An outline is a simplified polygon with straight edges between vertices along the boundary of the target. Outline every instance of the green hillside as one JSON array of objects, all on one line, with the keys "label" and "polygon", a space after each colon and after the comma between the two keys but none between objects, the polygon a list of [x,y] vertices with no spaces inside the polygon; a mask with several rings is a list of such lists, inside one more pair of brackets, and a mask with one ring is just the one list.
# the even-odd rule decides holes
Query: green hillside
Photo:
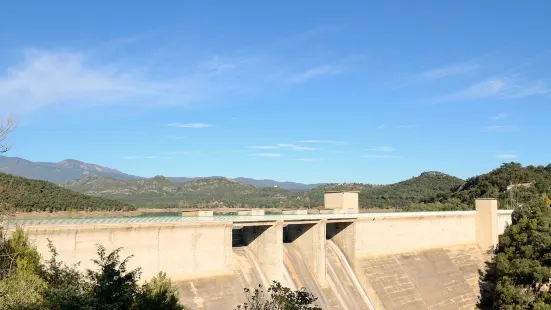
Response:
[{"label": "green hillside", "polygon": [[226,206],[241,207],[245,206],[252,207],[296,207],[305,205],[302,195],[278,188],[261,188],[224,178],[202,179],[181,183],[175,183],[164,177],[158,176],[151,179],[125,181],[102,177],[89,177],[66,183],[65,187],[85,194],[116,199],[140,206],[161,207],[171,206],[198,207],[215,207]]},{"label": "green hillside", "polygon": [[0,173],[0,208],[23,212],[38,211],[66,211],[71,210],[75,211],[80,210],[92,211],[99,210],[125,210],[133,208],[119,201],[85,195],[59,186],[46,181],[33,180],[7,174]]},{"label": "green hillside", "polygon": [[356,183],[342,184],[334,184],[323,186],[311,191],[311,198],[317,202],[323,202],[323,193],[326,191],[339,190],[352,190],[359,191],[359,202],[360,208],[407,208],[410,204],[421,202],[439,193],[448,193],[459,186],[464,182],[460,179],[440,172],[425,172],[420,175],[407,180],[392,184],[386,185],[369,185]]},{"label": "green hillside", "polygon": [[551,165],[543,166],[528,166],[524,167],[517,163],[508,163],[488,173],[470,178],[455,191],[440,193],[425,200],[428,203],[447,203],[451,201],[459,202],[474,207],[474,200],[479,197],[484,198],[498,198],[500,202],[501,207],[505,208],[520,204],[524,204],[534,199],[540,198],[544,195],[551,196]]}]

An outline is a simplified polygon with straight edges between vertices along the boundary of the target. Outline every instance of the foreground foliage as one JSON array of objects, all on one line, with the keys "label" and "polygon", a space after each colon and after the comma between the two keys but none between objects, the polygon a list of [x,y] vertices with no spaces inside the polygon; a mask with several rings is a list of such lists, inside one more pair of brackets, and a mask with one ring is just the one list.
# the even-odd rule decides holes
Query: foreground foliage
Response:
[{"label": "foreground foliage", "polygon": [[249,289],[244,289],[248,300],[243,304],[237,306],[236,310],[246,309],[247,310],[320,310],[322,309],[314,304],[317,298],[310,293],[303,289],[292,291],[290,288],[284,287],[278,282],[274,281],[272,285],[267,290],[267,294],[262,289],[261,285],[253,291]]},{"label": "foreground foliage", "polygon": [[40,263],[40,256],[34,247],[30,244],[27,236],[21,229],[17,229],[9,238],[2,234],[0,238],[0,310],[9,309],[52,309],[56,310],[73,309],[97,309],[138,310],[142,309],[175,310],[183,310],[188,308],[180,304],[176,290],[164,273],[160,273],[154,278],[140,286],[138,284],[141,274],[139,269],[128,270],[127,264],[131,257],[120,260],[120,248],[108,253],[104,247],[98,245],[97,252],[97,258],[93,260],[96,268],[85,273],[80,273],[75,266],[69,266],[57,260],[58,254],[54,246],[50,243],[51,258],[43,264]]},{"label": "foreground foliage", "polygon": [[549,290],[551,275],[551,210],[545,200],[541,199],[530,203],[514,211],[511,224],[499,239],[499,243],[493,261],[488,264],[486,272],[481,284],[482,292],[481,306],[488,308],[509,310],[524,309],[551,309],[551,294]]}]

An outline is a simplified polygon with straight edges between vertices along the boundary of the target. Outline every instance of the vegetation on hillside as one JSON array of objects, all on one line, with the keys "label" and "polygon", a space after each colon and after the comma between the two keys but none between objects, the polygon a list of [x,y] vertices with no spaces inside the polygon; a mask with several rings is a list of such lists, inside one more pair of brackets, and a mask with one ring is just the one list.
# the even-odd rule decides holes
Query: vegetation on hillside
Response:
[{"label": "vegetation on hillside", "polygon": [[539,198],[543,196],[551,196],[551,165],[543,166],[528,166],[524,167],[517,163],[506,163],[500,167],[486,174],[470,178],[466,182],[456,189],[452,191],[439,193],[424,200],[423,202],[428,204],[433,203],[448,203],[452,201],[458,202],[473,208],[475,198],[497,198],[500,202],[500,206],[506,208],[511,208],[518,205],[522,205]]},{"label": "vegetation on hillside", "polygon": [[323,194],[327,191],[339,191],[346,190],[359,191],[359,208],[399,209],[406,211],[468,210],[474,208],[474,200],[479,197],[488,197],[499,198],[501,208],[510,208],[516,205],[521,205],[535,198],[545,195],[551,196],[551,166],[530,166],[524,167],[516,163],[508,163],[486,174],[470,178],[466,181],[440,172],[425,172],[416,177],[390,185],[375,185],[356,183],[334,184],[325,185],[302,193],[292,192],[279,188],[259,188],[232,180],[223,178],[201,179],[183,183],[173,183],[169,179],[161,177],[145,180],[125,181],[102,177],[90,177],[67,183],[67,187],[86,194],[116,199],[140,206],[220,207],[255,207],[274,208],[317,207],[323,205]]},{"label": "vegetation on hillside", "polygon": [[128,270],[126,266],[129,258],[121,260],[119,255],[120,249],[107,253],[104,247],[98,246],[97,252],[98,256],[94,261],[96,269],[81,273],[74,267],[70,267],[57,260],[57,253],[54,247],[50,244],[52,256],[44,265],[40,261],[40,256],[35,247],[31,245],[26,235],[22,229],[17,229],[8,239],[5,234],[0,235],[0,310],[17,309],[48,309],[52,310],[73,309],[98,309],[143,310],[147,309],[170,310],[183,310],[188,308],[180,304],[176,289],[163,272],[141,286],[137,284],[140,277],[140,269]]},{"label": "vegetation on hillside", "polygon": [[295,193],[279,188],[269,188],[257,187],[225,178],[200,179],[183,183],[175,183],[164,177],[158,176],[151,179],[126,181],[103,177],[90,177],[66,183],[65,187],[85,194],[115,199],[139,206],[169,206],[192,207],[256,207],[272,208],[308,206],[308,202],[301,193]]},{"label": "vegetation on hillside", "polygon": [[514,211],[512,217],[512,223],[499,238],[499,242],[493,261],[488,263],[486,272],[481,281],[481,299],[480,306],[485,309],[502,309],[506,310],[525,309],[551,309],[551,294],[549,290],[551,286],[551,209],[548,205],[549,201],[542,199],[531,202]]},{"label": "vegetation on hillside", "polygon": [[418,176],[398,183],[387,185],[368,185],[356,183],[342,184],[334,184],[320,187],[310,192],[312,199],[319,203],[323,203],[323,192],[337,190],[335,191],[348,190],[359,191],[359,204],[360,208],[389,208],[406,209],[416,204],[422,203],[427,199],[439,193],[450,192],[459,186],[464,182],[460,179],[440,172],[425,172]]},{"label": "vegetation on hillside", "polygon": [[126,210],[134,208],[127,204],[113,200],[85,195],[59,186],[46,181],[31,180],[26,178],[13,176],[8,174],[0,173],[0,207],[6,209],[23,212],[40,211],[71,211],[84,210],[88,211],[97,210]]}]

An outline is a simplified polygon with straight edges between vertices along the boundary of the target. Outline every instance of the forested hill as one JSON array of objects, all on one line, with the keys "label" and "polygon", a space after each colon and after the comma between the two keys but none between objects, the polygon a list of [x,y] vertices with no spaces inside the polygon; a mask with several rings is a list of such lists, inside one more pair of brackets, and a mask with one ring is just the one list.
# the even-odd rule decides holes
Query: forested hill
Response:
[{"label": "forested hill", "polygon": [[466,182],[455,191],[441,193],[426,200],[427,203],[441,202],[439,203],[458,202],[474,206],[474,200],[479,197],[486,198],[498,198],[502,207],[509,207],[514,205],[523,204],[534,199],[540,198],[544,195],[551,196],[551,165],[543,166],[528,166],[524,167],[517,163],[506,163],[500,167],[486,174],[481,175],[469,178]]},{"label": "forested hill", "polygon": [[118,180],[111,178],[95,176],[68,182],[64,186],[79,192],[91,195],[111,198],[131,203],[137,206],[166,207],[171,206],[194,207],[256,207],[273,208],[302,207],[307,205],[306,200],[302,193],[295,193],[279,188],[269,188],[257,187],[225,178],[216,178],[200,179],[176,184],[166,177],[160,176],[143,180]]},{"label": "forested hill", "polygon": [[7,174],[0,173],[0,209],[4,210],[9,209],[15,211],[25,212],[36,211],[52,211],[85,210],[89,211],[102,210],[123,210],[132,209],[132,207],[119,201],[86,195],[67,189],[46,181],[33,180]]},{"label": "forested hill", "polygon": [[413,203],[419,203],[439,193],[448,193],[460,186],[464,181],[456,177],[439,172],[424,172],[418,176],[407,180],[392,184],[386,185],[369,185],[356,183],[340,184],[334,184],[323,186],[311,191],[311,196],[314,201],[319,202],[323,202],[323,192],[330,190],[352,190],[359,191],[359,200],[360,208],[404,208]]}]

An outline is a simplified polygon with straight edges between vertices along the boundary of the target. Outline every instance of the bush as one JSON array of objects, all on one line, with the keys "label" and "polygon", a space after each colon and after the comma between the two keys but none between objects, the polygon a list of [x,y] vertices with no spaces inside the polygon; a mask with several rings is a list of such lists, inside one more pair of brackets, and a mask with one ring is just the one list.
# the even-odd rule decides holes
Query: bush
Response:
[{"label": "bush", "polygon": [[321,310],[321,308],[316,305],[312,305],[317,299],[314,295],[308,292],[303,288],[294,292],[290,288],[284,287],[278,282],[274,281],[267,291],[269,295],[268,297],[262,289],[262,284],[252,292],[250,289],[244,289],[248,300],[243,304],[237,306],[236,310],[246,309],[247,310]]}]

